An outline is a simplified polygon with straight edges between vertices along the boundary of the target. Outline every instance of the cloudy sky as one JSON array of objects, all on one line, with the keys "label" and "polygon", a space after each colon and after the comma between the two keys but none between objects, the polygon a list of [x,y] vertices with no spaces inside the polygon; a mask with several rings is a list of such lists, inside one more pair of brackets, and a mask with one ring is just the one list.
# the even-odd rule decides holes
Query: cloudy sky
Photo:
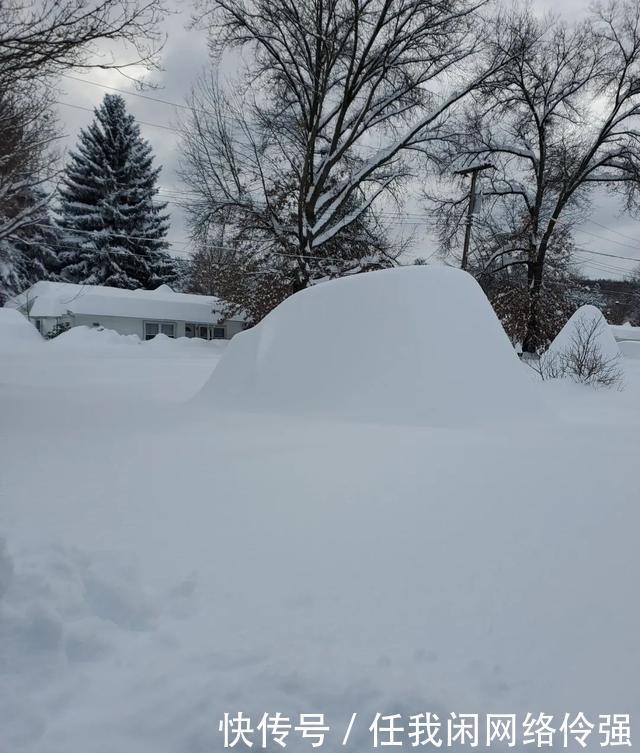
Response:
[{"label": "cloudy sky", "polygon": [[[158,164],[163,166],[161,177],[161,196],[167,201],[171,216],[170,239],[173,253],[184,256],[189,250],[188,234],[179,202],[185,200],[185,188],[178,177],[179,147],[177,127],[181,110],[172,104],[183,105],[190,88],[209,60],[204,32],[189,28],[190,8],[185,1],[165,23],[167,38],[162,60],[163,71],[152,77],[160,88],[140,94],[129,80],[116,72],[95,70],[88,74],[74,74],[61,80],[62,91],[59,98],[59,116],[65,132],[67,148],[72,148],[79,130],[91,121],[93,108],[99,103],[105,93],[114,89],[122,90],[129,109],[139,121],[144,136],[153,146]],[[640,263],[640,221],[620,214],[615,200],[604,193],[595,197],[589,217],[575,232],[575,240],[580,249],[578,256],[585,272],[592,277],[621,278]],[[410,255],[428,257],[435,251],[435,244],[427,228],[420,222],[420,205],[410,201],[405,227],[397,226],[392,230],[412,235],[414,239]],[[587,11],[587,0],[563,0],[562,11],[567,17],[576,17]],[[558,4],[547,0],[537,0],[536,5],[543,10],[557,10]]]}]

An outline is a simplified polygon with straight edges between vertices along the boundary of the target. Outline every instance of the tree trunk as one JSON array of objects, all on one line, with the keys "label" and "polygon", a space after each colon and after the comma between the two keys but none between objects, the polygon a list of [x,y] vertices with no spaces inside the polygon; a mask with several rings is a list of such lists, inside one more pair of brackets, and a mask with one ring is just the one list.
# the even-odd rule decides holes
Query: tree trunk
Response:
[{"label": "tree trunk", "polygon": [[306,257],[307,242],[306,238],[301,245],[301,248],[298,252],[300,256],[296,273],[293,275],[291,283],[291,293],[294,294],[308,287],[310,279],[307,265],[303,261]]},{"label": "tree trunk", "polygon": [[543,279],[543,263],[539,260],[528,265],[529,312],[522,347],[524,353],[533,354],[537,352],[540,343],[539,320],[539,307],[540,295]]}]

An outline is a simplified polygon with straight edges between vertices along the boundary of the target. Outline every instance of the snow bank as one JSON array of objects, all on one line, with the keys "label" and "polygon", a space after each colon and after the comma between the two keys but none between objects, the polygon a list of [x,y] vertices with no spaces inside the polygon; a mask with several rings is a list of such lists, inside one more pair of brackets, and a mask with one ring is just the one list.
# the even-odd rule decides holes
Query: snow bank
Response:
[{"label": "snow bank", "polygon": [[42,338],[34,326],[17,310],[5,308],[0,308],[0,350],[4,351],[11,350],[29,348],[42,342]]},{"label": "snow bank", "polygon": [[299,413],[321,413],[376,421],[406,423],[455,424],[481,418],[505,418],[517,412],[531,386],[508,339],[482,290],[469,274],[451,268],[409,267],[368,273],[325,283],[301,292],[284,301],[256,327],[235,337],[222,361],[203,390],[201,399],[217,406],[234,406],[239,409]]},{"label": "snow bank", "polygon": [[174,352],[178,349],[195,355],[211,353],[214,349],[218,349],[226,347],[227,340],[210,341],[199,338],[189,338],[185,337],[175,338],[171,338],[163,334],[158,334],[153,338],[143,343],[146,349],[159,353],[166,353],[170,354]]},{"label": "snow bank", "polygon": [[617,341],[619,342],[624,341],[640,341],[640,327],[633,326],[628,322],[622,325],[609,325],[609,328]]},{"label": "snow bank", "polygon": [[226,346],[227,341],[208,341],[197,338],[171,338],[161,334],[148,341],[142,341],[136,334],[124,335],[104,327],[96,328],[82,325],[74,327],[50,341],[47,345],[53,350],[91,355],[107,354],[112,355],[150,357],[203,357],[220,356]]},{"label": "snow bank", "polygon": [[625,358],[640,359],[640,340],[634,340],[623,340],[618,343],[621,352]]},{"label": "snow bank", "polygon": [[84,325],[74,327],[54,338],[49,342],[49,347],[62,350],[87,352],[134,346],[139,346],[143,343],[137,335],[123,335],[111,329],[90,327]]},{"label": "snow bank", "polygon": [[[324,713],[331,728],[320,753],[374,753],[370,726],[376,714],[402,714],[402,751],[414,750],[408,735],[408,715],[435,711],[446,730],[449,713],[517,713],[518,744],[526,714],[553,714],[554,750],[583,750],[572,738],[565,749],[560,730],[564,714],[581,712],[596,726],[599,714],[631,713],[636,746],[640,711],[640,606],[635,594],[640,563],[637,459],[640,452],[640,361],[630,362],[626,391],[587,391],[559,382],[540,391],[550,407],[543,420],[459,429],[303,420],[270,415],[200,414],[166,405],[170,395],[204,384],[210,359],[83,358],[45,346],[15,358],[0,358],[0,536],[7,540],[0,548],[0,752],[10,753],[222,753],[224,746],[218,723],[226,711],[251,717],[253,751],[262,750],[257,726],[263,714]],[[292,731],[285,752],[311,751],[311,744]],[[589,752],[602,748],[598,726],[587,741]],[[341,744],[352,713],[358,713],[347,747]],[[51,385],[58,380],[68,391],[63,401]],[[7,371],[22,390],[7,390]],[[470,744],[447,746],[440,749],[469,751]],[[494,739],[491,751],[507,751]],[[282,750],[269,739],[268,751]]]}]

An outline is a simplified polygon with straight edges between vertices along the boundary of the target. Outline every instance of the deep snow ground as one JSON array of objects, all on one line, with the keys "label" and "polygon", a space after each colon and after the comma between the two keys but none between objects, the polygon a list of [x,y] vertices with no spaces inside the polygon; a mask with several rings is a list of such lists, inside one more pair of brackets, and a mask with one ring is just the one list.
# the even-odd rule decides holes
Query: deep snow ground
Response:
[{"label": "deep snow ground", "polygon": [[[197,392],[217,358],[24,352],[0,354],[0,530],[6,542],[0,553],[0,752],[7,753],[198,753],[223,750],[217,724],[223,713],[243,711],[257,722],[262,712],[324,712],[333,728],[321,750],[372,750],[368,727],[375,713],[463,712],[556,713],[640,713],[640,611],[637,594],[640,481],[640,361],[626,361],[627,387],[623,392],[595,392],[567,384],[544,384],[539,390],[544,409],[525,424],[505,422],[465,428],[433,428],[206,411],[201,402],[178,403]],[[349,747],[339,746],[352,712],[359,713]],[[297,737],[289,750],[311,749]]]}]

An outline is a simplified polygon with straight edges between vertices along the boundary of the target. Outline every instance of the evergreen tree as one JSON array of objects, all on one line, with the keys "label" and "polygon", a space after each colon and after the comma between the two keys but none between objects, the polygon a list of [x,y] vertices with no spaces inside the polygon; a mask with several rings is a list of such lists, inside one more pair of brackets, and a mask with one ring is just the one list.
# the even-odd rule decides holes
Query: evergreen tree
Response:
[{"label": "evergreen tree", "polygon": [[170,282],[171,262],[166,250],[165,238],[168,228],[168,215],[164,213],[166,205],[153,202],[157,192],[156,184],[161,168],[154,168],[151,146],[142,137],[133,116],[127,113],[123,97],[107,94],[89,127],[81,131],[78,147],[71,155],[63,177],[60,192],[60,226],[68,232],[64,242],[71,248],[62,254],[63,263],[62,278],[72,282],[105,285],[131,289],[156,287],[164,282]]}]

